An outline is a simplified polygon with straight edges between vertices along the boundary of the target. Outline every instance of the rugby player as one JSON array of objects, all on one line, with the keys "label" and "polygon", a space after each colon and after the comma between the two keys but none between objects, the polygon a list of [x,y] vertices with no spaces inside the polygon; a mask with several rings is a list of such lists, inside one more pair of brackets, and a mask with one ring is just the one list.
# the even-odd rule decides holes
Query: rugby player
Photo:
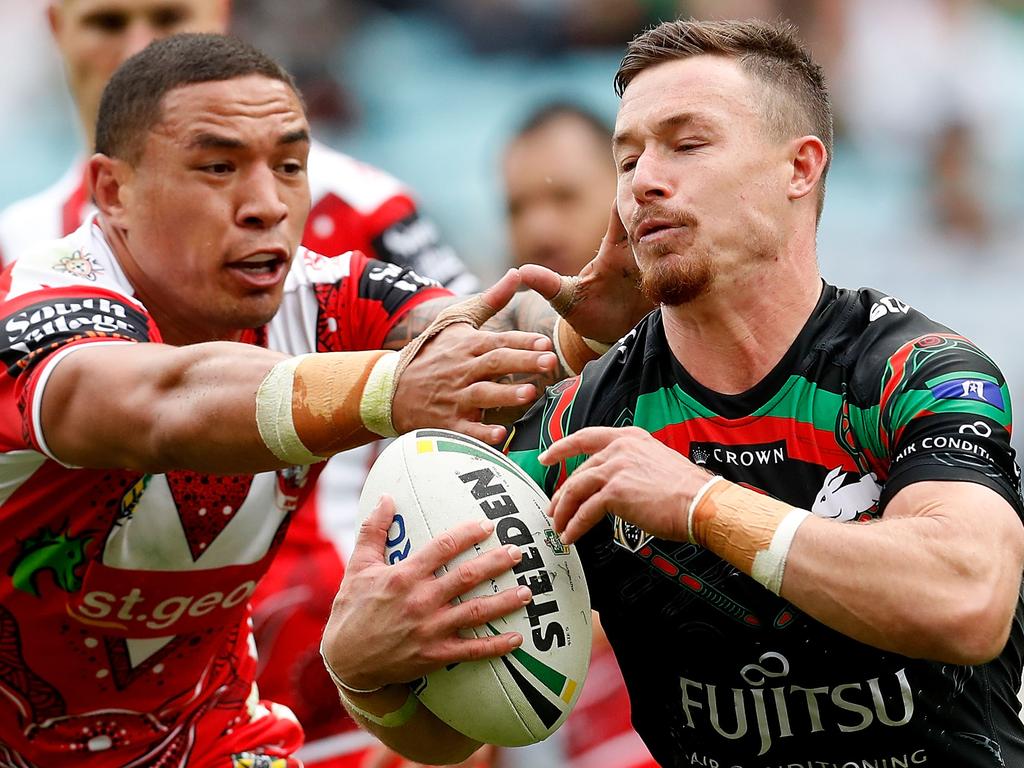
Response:
[{"label": "rugby player", "polygon": [[[507,452],[551,493],[555,528],[582,554],[591,594],[630,688],[634,724],[660,765],[816,768],[917,766],[991,768],[1024,763],[1018,697],[1024,641],[1020,589],[1024,552],[1019,475],[1010,446],[1010,398],[1000,369],[970,341],[882,292],[836,288],[818,273],[815,238],[832,144],[831,108],[821,71],[786,24],[674,21],[645,32],[631,42],[615,79],[621,98],[613,144],[618,176],[617,207],[649,296],[661,306],[602,359],[551,390],[515,428]],[[393,506],[385,496],[363,533],[324,638],[325,657],[356,707],[389,726],[369,723],[382,739],[425,760],[473,747],[418,707],[401,727],[388,715],[406,699],[403,682],[430,670],[425,663],[384,664],[368,653],[344,653],[360,620],[358,584],[378,570]],[[416,643],[417,634],[378,611],[375,620],[397,634],[388,643]],[[414,655],[446,662],[441,647],[422,642]]]}]

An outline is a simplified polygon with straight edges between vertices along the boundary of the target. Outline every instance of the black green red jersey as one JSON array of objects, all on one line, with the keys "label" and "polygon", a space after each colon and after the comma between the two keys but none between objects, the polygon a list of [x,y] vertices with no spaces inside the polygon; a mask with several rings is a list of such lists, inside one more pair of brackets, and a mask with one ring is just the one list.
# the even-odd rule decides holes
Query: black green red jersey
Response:
[{"label": "black green red jersey", "polygon": [[[1019,604],[1007,646],[996,660],[974,668],[919,660],[867,646],[822,625],[700,546],[653,538],[638,527],[609,515],[577,542],[595,608],[614,647],[630,691],[634,724],[661,765],[730,768],[955,768],[1024,765],[1024,729],[1018,716],[1024,633],[1024,615]],[[850,524],[880,518],[893,494],[918,480],[967,481],[991,488],[1022,514],[1019,473],[1010,447],[1011,407],[1007,386],[996,365],[974,344],[893,298],[869,289],[853,291],[826,285],[812,315],[778,365],[755,388],[727,397],[701,386],[671,355],[660,312],[653,312],[615,348],[577,377],[555,385],[515,428],[507,451],[550,495],[586,457],[548,468],[537,463],[537,454],[560,438],[586,426],[639,426],[686,457],[731,480],[827,518]]]}]

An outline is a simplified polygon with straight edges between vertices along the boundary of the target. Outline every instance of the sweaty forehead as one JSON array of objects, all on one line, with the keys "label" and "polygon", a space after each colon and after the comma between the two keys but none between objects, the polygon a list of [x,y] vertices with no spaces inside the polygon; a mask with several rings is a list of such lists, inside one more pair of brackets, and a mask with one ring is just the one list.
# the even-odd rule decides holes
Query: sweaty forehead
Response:
[{"label": "sweaty forehead", "polygon": [[297,95],[287,83],[260,75],[251,75],[229,80],[187,84],[169,91],[161,102],[161,119],[152,132],[174,139],[185,139],[194,133],[214,129],[258,135],[268,131],[275,140],[278,132],[308,129],[304,111]]}]

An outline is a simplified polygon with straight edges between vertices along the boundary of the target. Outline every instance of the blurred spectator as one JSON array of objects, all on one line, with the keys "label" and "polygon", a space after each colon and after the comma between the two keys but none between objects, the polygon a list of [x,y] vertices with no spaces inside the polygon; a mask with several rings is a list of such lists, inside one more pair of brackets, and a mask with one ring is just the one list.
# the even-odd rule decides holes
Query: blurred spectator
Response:
[{"label": "blurred spectator", "polygon": [[348,0],[304,0],[294,3],[284,3],[273,0],[233,0],[232,33],[253,43],[280,61],[293,75],[303,94],[307,107],[307,114],[314,131],[326,125],[336,128],[350,124],[357,119],[356,108],[342,78],[336,77],[329,66],[331,52],[347,44],[348,37],[358,26],[360,15],[359,3]]},{"label": "blurred spectator", "polygon": [[611,153],[611,130],[601,119],[591,112],[567,102],[553,102],[538,109],[526,120],[505,148],[502,165],[513,264],[537,263],[565,275],[574,275],[593,258],[607,226],[610,206],[615,194],[616,176]]},{"label": "blurred spectator", "polygon": [[675,15],[674,0],[376,0],[377,5],[390,10],[428,10],[462,33],[476,52],[483,54],[513,51],[542,55],[558,54],[568,48],[580,46],[620,46],[646,25]]}]

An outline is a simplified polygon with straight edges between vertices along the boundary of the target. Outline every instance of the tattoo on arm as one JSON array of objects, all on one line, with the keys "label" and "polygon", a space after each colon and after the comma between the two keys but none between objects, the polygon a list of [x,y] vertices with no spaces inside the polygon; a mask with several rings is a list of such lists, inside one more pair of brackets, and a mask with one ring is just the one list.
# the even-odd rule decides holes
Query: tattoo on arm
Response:
[{"label": "tattoo on arm", "polygon": [[[534,292],[523,292],[515,295],[510,303],[483,326],[482,330],[497,332],[517,330],[538,333],[551,338],[553,334],[557,315],[544,298]],[[446,297],[425,302],[407,312],[393,327],[386,337],[382,348],[398,351],[427,328],[441,310],[460,301],[462,297]],[[543,393],[544,389],[569,375],[559,363],[554,372],[546,375],[520,375],[504,377],[498,381],[509,383],[531,383],[536,385],[539,394]],[[489,420],[494,424],[496,415],[501,423],[509,423],[524,410],[516,414],[498,414],[494,410],[488,413]]]},{"label": "tattoo on arm", "polygon": [[382,349],[399,350],[424,331],[442,310],[461,301],[461,297],[450,296],[425,302],[405,313],[386,335]]}]

